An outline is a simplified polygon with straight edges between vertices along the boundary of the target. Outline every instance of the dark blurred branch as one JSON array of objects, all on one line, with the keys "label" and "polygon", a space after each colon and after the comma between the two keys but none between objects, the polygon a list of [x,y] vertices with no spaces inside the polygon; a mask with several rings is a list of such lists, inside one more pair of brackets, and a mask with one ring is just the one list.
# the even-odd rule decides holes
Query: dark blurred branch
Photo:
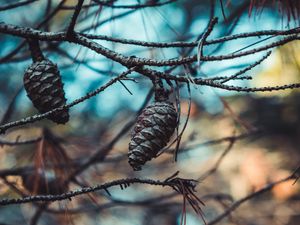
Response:
[{"label": "dark blurred branch", "polygon": [[[86,27],[82,29],[81,28],[81,32],[86,32],[91,30],[94,29],[98,28],[103,25],[119,19],[119,20],[127,16],[135,13],[136,11],[136,9],[131,9],[133,10],[128,10],[128,11],[117,14],[113,16],[109,17],[106,19],[100,21],[95,24],[89,25]],[[92,13],[91,15],[93,15]]]},{"label": "dark blurred branch", "polygon": [[21,86],[17,91],[10,102],[0,122],[0,124],[7,123],[10,119],[15,109],[16,105],[16,101],[19,95],[23,89],[23,86]]},{"label": "dark blurred branch", "polygon": [[233,211],[236,209],[242,204],[268,191],[269,191],[277,185],[286,182],[290,180],[295,180],[299,178],[300,167],[298,167],[296,171],[287,177],[277,181],[269,184],[259,190],[254,192],[239,200],[233,203],[225,212],[218,216],[214,219],[207,223],[207,225],[212,225],[216,224],[225,218]]},{"label": "dark blurred branch", "polygon": [[47,208],[49,204],[48,202],[46,203],[45,203],[39,206],[36,211],[32,217],[30,221],[30,225],[37,225],[39,220],[41,217],[43,213]]},{"label": "dark blurred branch", "polygon": [[222,153],[221,155],[216,162],[212,168],[210,169],[197,179],[200,182],[204,181],[205,179],[217,171],[217,170],[224,159],[225,157],[231,150],[232,149],[236,139],[231,139],[228,145]]},{"label": "dark blurred branch", "polygon": [[38,138],[35,138],[27,140],[19,140],[19,138],[16,139],[18,140],[13,141],[9,141],[0,139],[0,146],[6,145],[9,146],[23,145],[28,144],[32,144],[38,142],[43,138],[39,137],[36,137]]},{"label": "dark blurred branch", "polygon": [[[106,70],[102,70],[92,66],[87,62],[85,61],[81,61],[75,58],[70,54],[68,52],[61,48],[56,46],[57,45],[50,45],[51,50],[53,49],[54,51],[62,56],[67,58],[73,62],[84,66],[89,69],[93,71],[102,75],[106,75],[104,74],[111,75],[117,75],[117,74],[110,72],[112,71]],[[74,63],[70,64],[73,65],[73,64]]]},{"label": "dark blurred branch", "polygon": [[156,7],[166,5],[178,1],[176,0],[168,0],[164,1],[152,2],[150,1],[149,3],[141,4],[135,4],[129,5],[131,4],[125,5],[115,5],[112,3],[108,3],[103,1],[97,0],[93,0],[93,2],[94,2],[98,5],[104,6],[112,8],[127,9],[136,9],[143,8]]},{"label": "dark blurred branch", "polygon": [[[170,0],[153,2],[153,3],[151,2],[143,4],[137,4],[119,5],[112,5],[114,4],[107,2],[109,1],[99,1],[94,0],[95,3],[87,4],[83,5],[82,8],[91,8],[95,7],[104,6],[109,8],[128,9],[141,9],[155,7],[166,5],[177,1],[179,0]],[[61,9],[68,10],[72,10],[76,7],[72,6],[65,6]],[[113,3],[113,0],[112,1]]]},{"label": "dark blurred branch", "polygon": [[20,195],[20,196],[25,197],[25,194],[18,188],[17,187],[15,184],[15,183],[8,181],[9,180],[5,177],[1,177],[1,178],[5,184],[9,187],[10,187],[11,190],[13,190]]},{"label": "dark blurred branch", "polygon": [[0,6],[0,11],[3,11],[12,9],[16,9],[18,7],[24,6],[31,3],[38,1],[39,0],[29,0],[25,1],[22,1],[6,5],[2,6]]},{"label": "dark blurred branch", "polygon": [[218,144],[222,144],[224,142],[233,142],[235,141],[258,136],[259,132],[255,132],[251,133],[246,133],[238,135],[223,137],[223,138],[206,141],[201,143],[197,144],[190,145],[185,147],[182,151],[186,151],[190,149],[202,146],[214,145]]}]

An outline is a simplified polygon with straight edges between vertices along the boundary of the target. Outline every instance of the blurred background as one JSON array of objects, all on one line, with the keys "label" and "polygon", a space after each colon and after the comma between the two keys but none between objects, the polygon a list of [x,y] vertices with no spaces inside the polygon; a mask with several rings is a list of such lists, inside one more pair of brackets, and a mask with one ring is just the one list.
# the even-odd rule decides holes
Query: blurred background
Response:
[{"label": "blurred background", "polygon": [[[178,152],[177,162],[174,162],[175,143],[159,157],[146,164],[140,172],[133,172],[127,161],[128,144],[130,140],[130,131],[141,107],[152,102],[151,94],[152,82],[139,74],[132,74],[134,80],[119,81],[96,96],[70,109],[71,120],[64,126],[45,120],[12,129],[0,137],[0,194],[2,198],[14,198],[33,193],[33,185],[40,182],[31,180],[26,184],[22,171],[26,168],[36,168],[39,164],[54,163],[63,164],[54,176],[65,177],[79,164],[98,150],[110,144],[121,131],[122,135],[112,146],[105,159],[93,164],[79,175],[76,182],[72,182],[62,190],[72,190],[127,177],[149,178],[162,180],[179,170],[179,177],[198,179],[197,196],[205,202],[203,209],[206,221],[211,221],[227,209],[231,204],[270,183],[289,176],[299,165],[300,125],[300,94],[297,89],[271,92],[242,93],[191,84],[191,107],[189,116],[189,93],[186,86],[180,86],[180,131],[188,119]],[[154,7],[117,7],[129,5],[164,3],[169,1],[144,0],[102,1],[86,0],[79,17],[75,28],[78,32],[151,42],[196,41],[205,31],[212,15],[218,17],[220,21],[209,36],[208,40],[230,35],[263,30],[284,30],[299,26],[298,3],[289,6],[291,1],[214,1],[180,0]],[[0,224],[132,224],[166,224],[180,224],[182,213],[182,197],[170,189],[143,185],[132,185],[122,191],[119,186],[109,189],[111,196],[102,191],[76,197],[71,201],[53,202],[42,209],[41,205],[35,204],[0,206]],[[41,41],[42,52],[59,66],[68,103],[101,86],[125,70],[122,66],[86,48],[71,43]],[[0,113],[1,125],[38,113],[27,96],[23,87],[23,72],[32,62],[28,48],[23,39],[0,33]],[[300,225],[300,204],[299,185],[292,180],[275,186],[272,190],[249,200],[217,224],[260,225]],[[65,31],[78,1],[38,0],[15,8],[3,10],[8,5],[20,2],[16,0],[0,0],[0,20],[6,23],[48,31]],[[300,68],[299,41],[293,41],[272,50],[272,54],[258,66],[245,74],[253,79],[231,81],[227,84],[253,87],[274,86],[300,82]],[[243,57],[229,60],[202,62],[199,69],[195,63],[190,69],[195,77],[206,78],[229,76],[260,59],[266,52],[260,52]],[[93,40],[104,46],[124,55],[159,59],[168,59],[197,53],[197,47],[179,48],[152,48],[98,40]],[[223,55],[260,47],[279,39],[275,35],[264,37],[258,36],[245,38],[204,46],[203,55]],[[203,224],[202,219],[187,205],[187,225]],[[36,140],[26,144],[6,144],[17,140]],[[174,74],[186,72],[186,68],[179,66],[173,70]],[[154,68],[165,72],[169,67]],[[55,180],[56,186],[61,184]]]}]

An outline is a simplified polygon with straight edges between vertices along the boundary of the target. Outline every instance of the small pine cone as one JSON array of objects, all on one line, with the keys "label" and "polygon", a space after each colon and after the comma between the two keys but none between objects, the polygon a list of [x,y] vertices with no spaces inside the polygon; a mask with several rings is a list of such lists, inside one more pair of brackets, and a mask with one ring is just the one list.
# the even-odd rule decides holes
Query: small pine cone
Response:
[{"label": "small pine cone", "polygon": [[[59,71],[57,67],[54,63],[49,60],[45,59],[45,60],[35,62],[30,65],[25,72],[24,77],[24,85],[28,96],[31,100],[40,113],[44,113],[51,110],[55,108],[61,107],[66,104],[65,94],[63,89],[63,85]],[[68,108],[63,110],[55,113],[48,116],[47,118],[57,123],[62,124],[68,122],[69,118]]]},{"label": "small pine cone", "polygon": [[129,163],[134,170],[141,170],[141,166],[145,164],[146,161],[148,161],[157,156],[158,152],[164,147],[166,146],[175,129],[177,126],[177,113],[172,103],[168,102],[155,102],[155,103],[147,107],[143,110],[141,114],[138,118],[136,124],[132,133],[131,140],[129,146],[129,151],[128,155],[129,159]]}]

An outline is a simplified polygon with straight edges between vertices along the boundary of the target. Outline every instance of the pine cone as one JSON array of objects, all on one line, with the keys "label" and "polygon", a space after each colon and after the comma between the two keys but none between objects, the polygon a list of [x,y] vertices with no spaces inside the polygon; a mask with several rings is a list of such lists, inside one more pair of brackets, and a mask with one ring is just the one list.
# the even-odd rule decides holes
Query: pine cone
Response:
[{"label": "pine cone", "polygon": [[177,114],[175,109],[171,102],[157,102],[147,107],[143,110],[141,114],[138,118],[132,134],[131,140],[129,146],[129,151],[128,155],[129,159],[129,163],[134,170],[141,170],[141,166],[145,164],[145,162],[150,160],[155,157],[162,148],[166,146],[175,129],[177,126]]},{"label": "pine cone", "polygon": [[[45,60],[35,62],[30,65],[25,72],[24,77],[24,85],[28,96],[31,100],[40,113],[44,113],[58,107],[61,107],[66,104],[66,100],[65,95],[63,88],[63,83],[62,83],[59,71],[57,67],[54,63],[49,60],[45,59]],[[47,118],[57,123],[62,124],[68,122],[69,118],[68,108],[50,115]]]}]

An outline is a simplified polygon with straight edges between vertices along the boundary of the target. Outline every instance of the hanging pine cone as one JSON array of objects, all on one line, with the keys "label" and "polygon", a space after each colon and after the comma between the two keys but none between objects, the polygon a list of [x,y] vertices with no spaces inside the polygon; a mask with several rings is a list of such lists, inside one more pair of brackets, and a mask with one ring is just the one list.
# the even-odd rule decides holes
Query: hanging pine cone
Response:
[{"label": "hanging pine cone", "polygon": [[[59,71],[57,67],[54,63],[47,59],[45,59],[40,50],[37,42],[29,41],[29,45],[31,50],[34,63],[29,66],[26,70],[24,76],[24,86],[28,96],[31,100],[40,113],[44,113],[53,109],[64,106],[66,102],[65,94],[63,89],[63,85]],[[63,110],[55,113],[48,116],[47,118],[57,123],[62,124],[68,122],[69,118],[68,108]]]},{"label": "hanging pine cone", "polygon": [[177,113],[174,107],[171,103],[167,101],[163,102],[162,101],[158,101],[144,109],[141,114],[138,118],[136,124],[132,133],[131,141],[129,145],[129,151],[128,155],[129,159],[129,163],[134,170],[141,170],[141,166],[145,164],[145,162],[150,160],[155,157],[162,148],[166,146],[175,129],[177,125]]}]

